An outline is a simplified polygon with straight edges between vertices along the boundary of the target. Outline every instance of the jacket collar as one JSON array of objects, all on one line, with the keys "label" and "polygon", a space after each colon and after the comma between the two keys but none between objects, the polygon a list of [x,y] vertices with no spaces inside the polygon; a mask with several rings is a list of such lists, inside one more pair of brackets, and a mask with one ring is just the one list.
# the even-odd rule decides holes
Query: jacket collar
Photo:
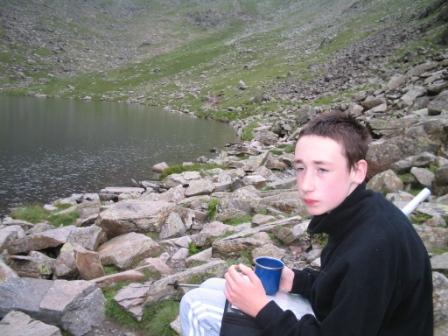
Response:
[{"label": "jacket collar", "polygon": [[364,199],[373,195],[372,190],[366,190],[366,184],[362,183],[337,207],[330,212],[320,215],[314,216],[311,221],[308,227],[308,231],[310,234],[321,233],[327,233],[332,238],[337,238],[343,236],[346,232],[350,231],[353,227],[358,222],[357,218],[363,213],[361,204]]}]

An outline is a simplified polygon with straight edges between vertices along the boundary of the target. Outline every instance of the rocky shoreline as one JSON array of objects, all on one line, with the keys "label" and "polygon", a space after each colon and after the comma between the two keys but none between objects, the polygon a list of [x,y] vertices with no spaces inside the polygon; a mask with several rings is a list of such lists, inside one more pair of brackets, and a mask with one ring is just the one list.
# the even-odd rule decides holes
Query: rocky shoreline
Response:
[{"label": "rocky shoreline", "polygon": [[[403,207],[419,189],[429,187],[433,195],[418,207],[410,218],[430,253],[433,270],[435,325],[435,335],[448,335],[448,60],[448,53],[440,53],[425,62],[409,68],[406,72],[393,74],[379,89],[354,93],[350,102],[316,107],[305,105],[286,109],[282,112],[250,117],[232,124],[240,136],[250,128],[253,140],[231,145],[206,162],[221,167],[168,175],[163,181],[140,181],[138,187],[109,187],[97,193],[73,195],[45,206],[52,214],[77,213],[78,217],[73,225],[55,227],[46,222],[34,224],[7,216],[0,223],[0,292],[0,334],[24,334],[30,325],[42,335],[60,335],[60,328],[74,335],[102,335],[104,331],[102,321],[105,316],[105,299],[101,290],[123,281],[130,282],[116,293],[113,300],[137,320],[142,320],[144,308],[163,300],[182,296],[183,288],[175,285],[181,283],[198,283],[209,276],[222,276],[229,264],[237,262],[251,263],[252,258],[263,254],[282,258],[289,267],[319,266],[319,256],[326,237],[315,237],[312,242],[306,232],[308,217],[295,189],[295,176],[292,168],[294,143],[300,127],[315,115],[328,110],[349,111],[369,126],[374,140],[368,154],[370,173],[369,188],[383,193],[399,207]],[[178,331],[178,323],[171,326]]]}]

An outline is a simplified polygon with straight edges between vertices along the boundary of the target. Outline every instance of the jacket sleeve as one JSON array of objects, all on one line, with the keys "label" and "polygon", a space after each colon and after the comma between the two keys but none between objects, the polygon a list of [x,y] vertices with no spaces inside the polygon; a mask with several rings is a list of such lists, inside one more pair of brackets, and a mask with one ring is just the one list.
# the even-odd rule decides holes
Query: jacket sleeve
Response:
[{"label": "jacket sleeve", "polygon": [[[377,335],[384,319],[386,310],[393,293],[393,285],[396,281],[395,275],[397,271],[393,263],[388,263],[387,253],[381,249],[372,249],[356,255],[356,259],[338,266],[341,271],[337,275],[324,273],[319,275],[319,285],[323,282],[325,286],[331,286],[334,290],[334,295],[328,298],[329,303],[325,307],[325,311],[316,312],[317,318],[311,315],[305,315],[299,321],[291,311],[283,311],[273,300],[261,310],[256,317],[257,324],[263,329],[262,335],[303,336],[354,335],[373,336]],[[297,282],[303,277],[311,281],[312,275],[300,272]],[[297,284],[299,291],[303,291],[301,286]]]},{"label": "jacket sleeve", "polygon": [[302,295],[309,300],[311,296],[311,292],[314,282],[318,276],[319,272],[310,268],[306,268],[303,270],[293,270],[294,274],[293,285],[290,293],[298,294]]}]

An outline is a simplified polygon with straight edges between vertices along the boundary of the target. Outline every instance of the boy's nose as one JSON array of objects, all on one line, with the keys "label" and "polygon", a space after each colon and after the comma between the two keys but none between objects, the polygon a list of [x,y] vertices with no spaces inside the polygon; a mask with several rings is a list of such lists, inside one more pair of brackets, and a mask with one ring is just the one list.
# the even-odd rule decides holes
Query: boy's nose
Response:
[{"label": "boy's nose", "polygon": [[299,176],[297,180],[299,188],[304,192],[308,192],[314,190],[315,185],[314,176],[310,170],[308,170],[304,172],[302,176]]}]

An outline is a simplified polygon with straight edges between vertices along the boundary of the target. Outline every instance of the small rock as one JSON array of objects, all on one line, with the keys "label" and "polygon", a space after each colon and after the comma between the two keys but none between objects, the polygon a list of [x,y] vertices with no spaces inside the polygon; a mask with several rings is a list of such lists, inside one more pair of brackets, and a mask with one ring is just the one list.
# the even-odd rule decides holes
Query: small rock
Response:
[{"label": "small rock", "polygon": [[169,168],[169,165],[165,162],[161,162],[154,165],[153,164],[152,170],[157,173],[162,173],[164,170]]},{"label": "small rock", "polygon": [[395,192],[402,190],[404,186],[402,181],[400,179],[395,173],[395,172],[389,169],[389,170],[383,172],[376,175],[368,182],[367,187],[375,191],[384,193]]},{"label": "small rock", "polygon": [[253,216],[251,222],[254,226],[258,226],[272,221],[275,220],[275,217],[268,215],[257,214]]},{"label": "small rock", "polygon": [[44,323],[38,320],[32,318],[23,312],[12,310],[0,321],[0,334],[4,336],[13,336],[17,335],[24,336],[60,336],[62,335],[60,331],[56,326]]},{"label": "small rock", "polygon": [[435,177],[434,173],[433,173],[429,170],[424,168],[420,168],[414,167],[412,168],[411,169],[411,173],[417,180],[421,185],[427,187],[431,187],[433,180],[434,182]]},{"label": "small rock", "polygon": [[448,271],[448,252],[445,253],[440,255],[438,255],[431,257],[431,265],[433,270],[444,271]]},{"label": "small rock", "polygon": [[109,265],[113,264],[121,269],[125,269],[147,257],[153,257],[160,254],[160,248],[159,244],[143,234],[132,232],[118,236],[101,245],[98,250],[103,265]]},{"label": "small rock", "polygon": [[89,280],[104,276],[105,272],[101,263],[100,254],[96,252],[87,250],[79,245],[74,246],[75,256],[75,261],[76,267],[82,279]]}]

